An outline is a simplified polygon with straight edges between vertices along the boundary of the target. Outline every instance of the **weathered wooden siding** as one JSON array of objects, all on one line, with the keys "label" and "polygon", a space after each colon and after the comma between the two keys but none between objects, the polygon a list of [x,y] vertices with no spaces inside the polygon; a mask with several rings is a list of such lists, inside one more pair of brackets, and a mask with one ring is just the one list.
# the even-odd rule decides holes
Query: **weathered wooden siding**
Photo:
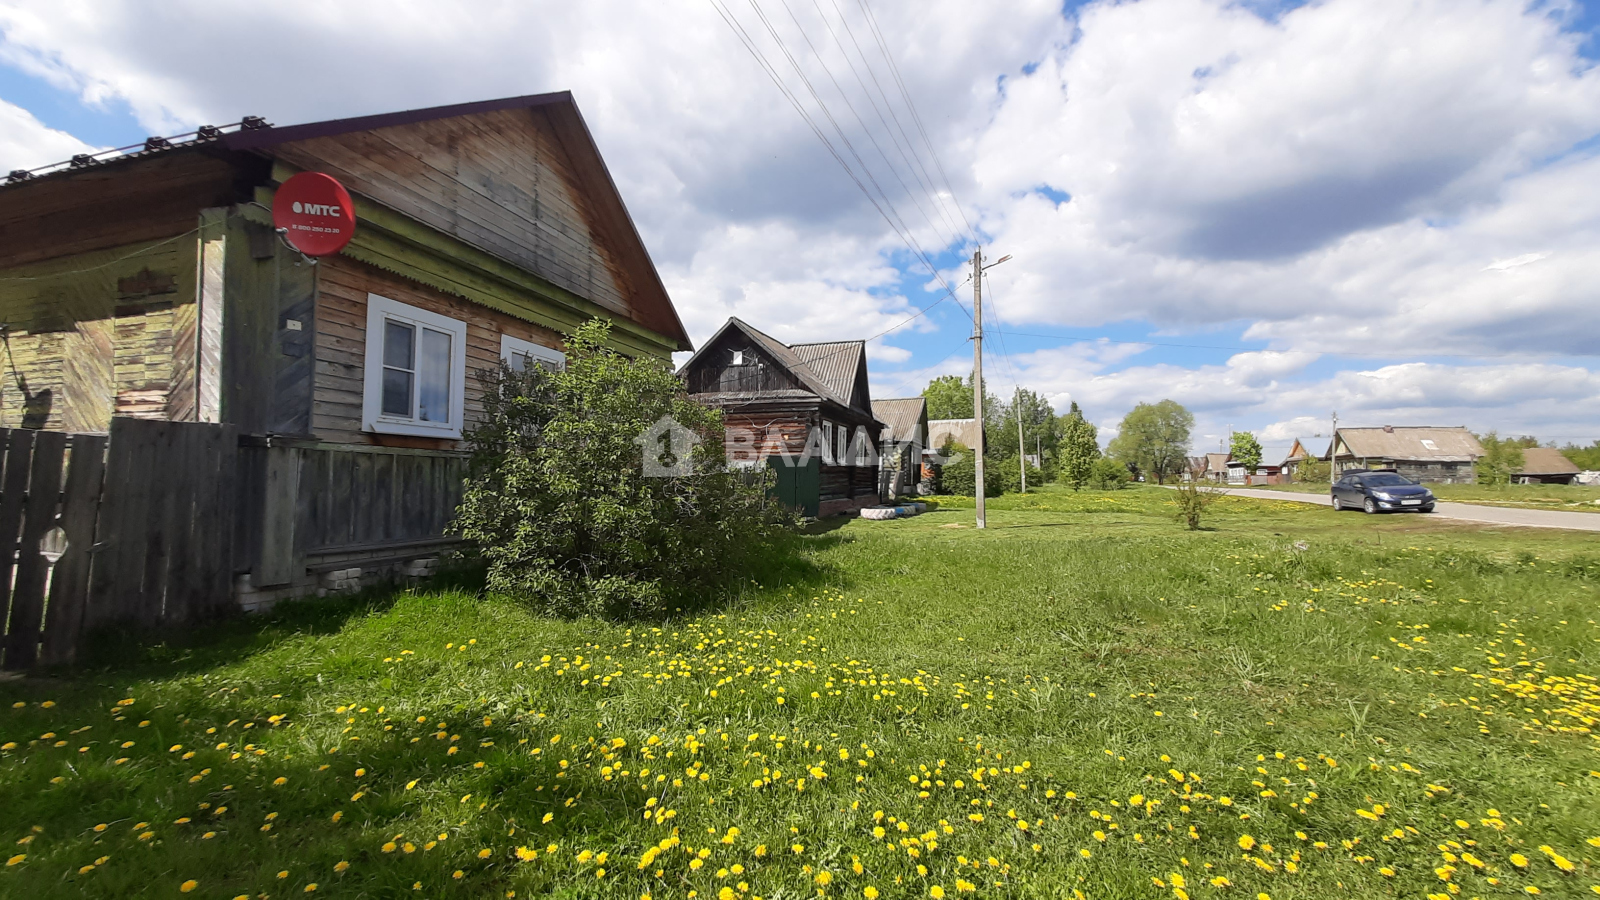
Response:
[{"label": "weathered wooden siding", "polygon": [[8,324],[6,339],[10,355],[0,380],[0,426],[79,432],[107,432],[113,415],[160,419],[193,417],[195,398],[195,307],[196,239],[182,233],[176,238],[123,246],[7,269],[0,283],[0,320]]},{"label": "weathered wooden siding", "polygon": [[631,317],[632,288],[618,257],[578,181],[574,167],[545,113],[540,110],[506,110],[294,142],[277,147],[278,158],[298,167],[327,172],[357,192],[526,269],[619,314]]},{"label": "weathered wooden siding", "polygon": [[275,433],[305,435],[310,433],[314,360],[313,346],[315,296],[319,266],[310,265],[282,244],[269,227],[236,215],[227,218],[223,250],[223,323],[221,327],[222,419],[237,426],[241,433]]},{"label": "weathered wooden siding", "polygon": [[[791,390],[807,390],[784,367],[773,360],[756,342],[738,330],[730,329],[715,344],[703,351],[698,363],[686,373],[688,392],[693,393],[752,393]],[[747,363],[735,366],[732,361],[734,351],[742,352]]]},{"label": "weathered wooden siding", "polygon": [[420,285],[344,257],[328,257],[321,265],[316,316],[315,392],[312,431],[322,440],[346,443],[383,443],[397,446],[442,447],[455,442],[365,433],[361,431],[368,293],[373,293],[467,323],[467,374],[464,403],[465,420],[469,427],[482,413],[482,384],[475,372],[498,368],[502,333],[558,349],[564,345],[557,333]]}]

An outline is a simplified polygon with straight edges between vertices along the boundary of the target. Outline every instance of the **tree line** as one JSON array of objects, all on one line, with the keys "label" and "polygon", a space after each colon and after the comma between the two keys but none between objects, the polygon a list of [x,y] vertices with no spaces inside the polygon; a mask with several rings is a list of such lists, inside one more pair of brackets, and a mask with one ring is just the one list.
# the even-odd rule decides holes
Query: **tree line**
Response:
[{"label": "tree line", "polygon": [[[1139,404],[1122,419],[1117,436],[1102,450],[1097,429],[1075,401],[1059,416],[1041,394],[1021,387],[1007,399],[985,392],[986,493],[997,494],[1018,489],[1025,468],[1029,484],[1057,481],[1074,488],[1114,489],[1138,478],[1161,483],[1180,477],[1187,467],[1195,416],[1174,400]],[[974,409],[972,379],[952,375],[935,378],[923,392],[930,419],[971,419]],[[951,493],[970,493],[975,486],[970,460],[946,466],[945,487]]]}]

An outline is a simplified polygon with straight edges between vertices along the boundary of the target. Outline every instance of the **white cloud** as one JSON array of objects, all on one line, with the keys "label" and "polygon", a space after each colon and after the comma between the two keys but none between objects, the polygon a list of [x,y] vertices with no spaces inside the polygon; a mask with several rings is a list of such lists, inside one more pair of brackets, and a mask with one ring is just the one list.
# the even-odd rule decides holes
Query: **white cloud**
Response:
[{"label": "white cloud", "polygon": [[[1018,377],[1062,407],[1076,399],[1104,426],[1136,403],[1170,397],[1195,408],[1207,435],[1232,423],[1284,441],[1338,407],[1342,415],[1544,433],[1584,432],[1597,418],[1595,377],[1588,369],[1536,361],[1535,356],[1591,354],[1600,325],[1600,158],[1583,142],[1600,132],[1600,76],[1563,29],[1564,4],[1504,0],[1322,0],[1269,19],[1228,0],[1099,0],[1065,19],[1056,0],[877,2],[871,4],[953,186],[993,250],[1016,259],[991,273],[1008,325],[1146,322],[1170,335],[1203,326],[1271,344],[1210,366],[1175,365],[1149,344],[1079,343],[1014,357]],[[900,285],[925,275],[708,4],[485,4],[288,0],[270,8],[180,0],[156,5],[92,0],[0,1],[0,59],[96,102],[123,101],[153,134],[260,113],[281,124],[547,90],[572,88],[696,341],[736,314],[786,341],[871,337],[915,312]],[[791,4],[828,68],[818,62],[777,3],[762,6],[853,142],[840,155],[865,159],[920,245],[941,250],[963,227],[928,202],[914,206],[932,163],[888,169],[915,122],[877,123],[873,75],[896,91],[857,6],[841,3],[847,20]],[[930,376],[970,370],[966,336],[921,320],[869,346],[875,394],[914,393]],[[80,150],[0,105],[0,163],[55,161]],[[804,103],[810,96],[749,10],[728,4]],[[1333,365],[1342,352],[1393,358],[1483,357],[1483,364]],[[997,392],[1009,391],[1011,375],[998,360],[989,367]]]},{"label": "white cloud", "polygon": [[76,154],[91,153],[100,148],[93,147],[65,132],[49,128],[38,121],[31,112],[0,99],[0,159],[4,164],[4,170],[29,169],[65,160]]}]

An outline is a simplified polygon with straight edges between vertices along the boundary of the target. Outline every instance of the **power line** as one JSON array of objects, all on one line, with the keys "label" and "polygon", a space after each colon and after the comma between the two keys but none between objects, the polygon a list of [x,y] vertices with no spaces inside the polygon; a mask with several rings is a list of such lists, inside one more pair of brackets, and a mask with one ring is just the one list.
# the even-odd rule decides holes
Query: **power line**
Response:
[{"label": "power line", "polygon": [[929,136],[896,64],[872,12],[865,0],[856,0],[863,11],[865,18],[905,102],[915,125],[928,149],[929,154],[941,176],[957,210],[975,241],[981,243],[976,231],[966,217],[948,176]]}]

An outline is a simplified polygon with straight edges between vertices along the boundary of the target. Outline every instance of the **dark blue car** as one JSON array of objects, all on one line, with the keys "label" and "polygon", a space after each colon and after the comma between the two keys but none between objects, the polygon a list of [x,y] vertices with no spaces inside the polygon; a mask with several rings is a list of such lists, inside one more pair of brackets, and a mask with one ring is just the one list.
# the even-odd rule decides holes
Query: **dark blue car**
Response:
[{"label": "dark blue car", "polygon": [[1360,508],[1369,514],[1391,511],[1412,511],[1428,513],[1434,510],[1436,499],[1430,490],[1392,471],[1363,470],[1345,473],[1331,488],[1332,504],[1335,510]]}]

